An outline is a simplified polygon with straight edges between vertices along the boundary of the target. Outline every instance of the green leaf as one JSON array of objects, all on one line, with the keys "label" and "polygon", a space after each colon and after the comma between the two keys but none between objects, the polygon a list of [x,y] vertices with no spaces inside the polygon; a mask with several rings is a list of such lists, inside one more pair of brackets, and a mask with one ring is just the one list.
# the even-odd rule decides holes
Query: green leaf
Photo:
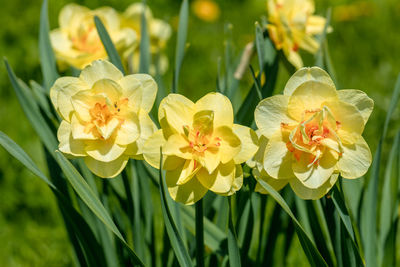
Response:
[{"label": "green leaf", "polygon": [[127,248],[135,263],[139,265],[144,266],[142,262],[135,253],[129,246],[114,223],[104,207],[96,195],[84,179],[80,174],[74,167],[62,154],[63,153],[56,151],[56,158],[63,172],[70,183],[79,196],[99,219],[117,236],[122,243]]},{"label": "green leaf", "polygon": [[230,196],[228,197],[229,209],[229,218],[228,239],[228,253],[230,266],[235,267],[240,267],[241,265],[240,251],[239,249],[238,242],[236,234],[236,231],[233,222],[232,210],[232,206],[233,206],[231,202],[235,199]]},{"label": "green leaf", "polygon": [[[180,265],[183,266],[193,266],[188,252],[184,244],[180,234],[177,228],[171,213],[169,204],[167,200],[166,192],[165,177],[165,170],[162,169],[160,165],[159,174],[159,182],[160,186],[159,189],[161,198],[162,210],[164,220],[168,235],[173,249]],[[162,162],[162,151],[161,156],[160,162]]]},{"label": "green leaf", "polygon": [[141,25],[140,46],[140,56],[139,73],[149,73],[150,63],[151,63],[150,44],[150,38],[148,33],[147,24],[145,13],[146,7],[146,2],[147,1],[143,0],[142,3],[143,10],[141,16]]},{"label": "green leaf", "polygon": [[39,41],[39,52],[44,83],[45,88],[49,91],[51,87],[55,81],[59,76],[57,71],[56,62],[50,40],[49,33],[48,11],[48,7],[47,0],[44,0],[42,4],[40,16]]},{"label": "green leaf", "polygon": [[53,189],[56,189],[56,186],[43,174],[32,160],[25,152],[21,147],[20,147],[11,139],[5,134],[1,131],[0,132],[0,145],[6,150],[14,157],[18,160],[28,169],[34,174],[40,178],[48,185]]},{"label": "green leaf", "polygon": [[114,64],[124,75],[125,72],[124,68],[123,66],[119,55],[107,31],[104,25],[98,16],[94,16],[94,21],[100,38],[103,44],[109,58],[110,62]]},{"label": "green leaf", "polygon": [[265,59],[264,50],[265,46],[264,43],[264,39],[263,32],[258,22],[256,22],[255,27],[255,44],[257,52],[259,65],[259,72],[262,74],[265,63]]},{"label": "green leaf", "polygon": [[54,151],[58,148],[58,143],[53,132],[47,124],[40,112],[38,106],[34,101],[31,95],[26,95],[27,92],[20,85],[17,78],[14,73],[7,60],[5,58],[5,63],[9,78],[16,93],[17,97],[24,112],[33,127],[50,154],[54,156]]},{"label": "green leaf", "polygon": [[177,40],[175,58],[175,70],[172,87],[172,92],[177,94],[179,83],[179,76],[185,52],[187,35],[188,27],[189,11],[189,7],[188,0],[183,0],[181,6],[179,16],[179,22],[177,34]]},{"label": "green leaf", "polygon": [[298,236],[301,244],[310,264],[317,267],[322,266],[327,266],[326,262],[322,257],[312,240],[304,230],[294,215],[285,201],[279,193],[268,184],[262,180],[257,180],[260,184],[275,200],[291,218],[293,222]]},{"label": "green leaf", "polygon": [[195,205],[195,218],[196,222],[195,224],[196,232],[195,236],[196,242],[196,266],[199,267],[204,267],[204,216],[203,201],[201,198]]},{"label": "green leaf", "polygon": [[327,31],[330,25],[331,17],[331,8],[328,8],[326,16],[326,20],[322,34],[320,37],[319,45],[319,49],[315,55],[315,61],[314,65],[324,69],[325,68],[324,59],[324,51],[323,53],[324,48],[324,44],[326,41],[326,39]]}]

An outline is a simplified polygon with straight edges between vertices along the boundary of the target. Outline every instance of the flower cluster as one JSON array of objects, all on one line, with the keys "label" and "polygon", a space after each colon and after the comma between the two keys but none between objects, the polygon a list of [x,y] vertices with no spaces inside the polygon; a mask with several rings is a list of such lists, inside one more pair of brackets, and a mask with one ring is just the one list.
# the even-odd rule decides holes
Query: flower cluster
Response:
[{"label": "flower cluster", "polygon": [[[153,18],[152,14],[149,8],[140,3],[134,3],[126,9],[124,13],[120,14],[111,7],[102,7],[94,10],[75,4],[66,5],[61,11],[59,15],[59,28],[52,30],[50,34],[51,41],[58,63],[61,68],[72,66],[78,69],[82,69],[93,61],[99,59],[107,59],[107,54],[98,34],[94,21],[94,16],[98,16],[102,21],[119,53],[132,68],[136,71],[139,60],[139,48],[141,33],[141,16],[144,10],[145,14],[151,43],[151,52],[154,57],[159,55],[160,73],[165,72],[168,67],[168,60],[162,52],[171,34],[171,28],[167,23],[161,20]],[[155,73],[155,66],[151,66],[151,73]]]}]

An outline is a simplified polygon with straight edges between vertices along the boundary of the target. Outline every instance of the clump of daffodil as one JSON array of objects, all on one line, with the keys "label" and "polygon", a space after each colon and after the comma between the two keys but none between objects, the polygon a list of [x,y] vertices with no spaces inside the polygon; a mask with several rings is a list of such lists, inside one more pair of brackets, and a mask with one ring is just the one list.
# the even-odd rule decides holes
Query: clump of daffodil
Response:
[{"label": "clump of daffodil", "polygon": [[83,69],[79,77],[62,77],[57,79],[50,91],[51,100],[56,110],[62,119],[57,135],[59,142],[59,151],[77,157],[83,157],[86,164],[92,172],[103,178],[114,177],[120,173],[125,166],[129,158],[142,159],[143,147],[145,140],[154,133],[157,129],[148,114],[152,107],[156,96],[157,85],[151,76],[144,74],[136,74],[125,76],[113,65],[107,61],[98,60]]},{"label": "clump of daffodil", "polygon": [[[121,16],[122,27],[127,27],[135,31],[140,40],[141,34],[141,23],[143,11],[145,15],[150,42],[150,52],[154,63],[157,62],[158,57],[158,66],[160,73],[165,73],[168,67],[168,59],[163,52],[170,37],[172,31],[170,25],[161,19],[154,18],[149,6],[145,6],[140,2],[130,5]],[[135,50],[127,56],[133,71],[137,72],[140,60],[140,46],[137,46]],[[149,70],[151,74],[156,74],[156,65],[151,65]]]},{"label": "clump of daffodil", "polygon": [[268,23],[267,27],[269,35],[277,50],[282,50],[288,61],[298,69],[304,66],[298,49],[302,49],[314,54],[319,50],[319,42],[313,37],[317,34],[322,34],[326,21],[326,19],[320,16],[313,15],[315,9],[313,0],[268,0],[267,4],[268,12]]},{"label": "clump of daffodil", "polygon": [[164,98],[160,104],[158,116],[161,128],[145,142],[144,157],[149,164],[156,168],[160,167],[160,147],[162,147],[163,159],[162,168],[166,170],[166,183],[171,197],[176,201],[186,204],[192,204],[201,199],[205,194],[209,190],[221,195],[231,195],[241,188],[243,181],[243,172],[240,164],[251,158],[257,149],[257,137],[252,129],[234,123],[232,106],[228,98],[219,93],[209,93],[194,103],[180,94],[171,94]]},{"label": "clump of daffodil", "polygon": [[[293,75],[286,84],[283,95],[276,95],[265,99],[260,102],[255,111],[255,120],[259,129],[260,141],[260,148],[252,162],[255,167],[254,173],[257,179],[263,179],[279,190],[288,182],[296,194],[303,199],[318,199],[327,193],[337,180],[339,173],[343,178],[352,179],[363,176],[367,171],[371,163],[371,153],[368,145],[361,135],[368,119],[373,109],[373,102],[364,92],[352,89],[346,90],[336,90],[335,86],[328,74],[317,66],[312,68],[302,68]],[[259,191],[263,191],[259,185]]]},{"label": "clump of daffodil", "polygon": [[125,27],[121,27],[120,19],[118,14],[112,7],[103,7],[93,10],[87,8],[76,4],[68,4],[60,10],[59,19],[59,28],[55,29],[50,32],[51,43],[54,50],[58,62],[61,67],[68,65],[80,69],[82,69],[93,61],[99,59],[107,59],[107,54],[98,34],[94,21],[94,16],[98,16],[103,23],[113,42],[117,50],[122,54],[135,46],[137,41],[137,37],[135,31]]}]

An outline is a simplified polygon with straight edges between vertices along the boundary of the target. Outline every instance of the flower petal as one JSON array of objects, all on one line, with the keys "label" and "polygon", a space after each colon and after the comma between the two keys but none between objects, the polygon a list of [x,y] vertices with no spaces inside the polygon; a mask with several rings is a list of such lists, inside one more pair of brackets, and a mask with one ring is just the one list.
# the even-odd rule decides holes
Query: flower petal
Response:
[{"label": "flower petal", "polygon": [[88,131],[86,126],[74,113],[71,118],[71,121],[72,135],[74,139],[90,140],[94,140],[98,139],[99,135],[97,132],[97,130],[93,130],[94,128],[92,130]]},{"label": "flower petal", "polygon": [[225,164],[220,164],[214,172],[210,174],[205,168],[201,168],[196,175],[198,179],[203,186],[216,193],[220,193],[224,194],[230,191],[231,187],[232,188],[235,176],[235,165],[233,160]]},{"label": "flower petal", "polygon": [[117,131],[115,142],[118,144],[123,145],[128,145],[132,143],[138,139],[140,135],[140,129],[139,120],[136,113],[131,112],[128,117],[126,117],[120,126],[120,127]]},{"label": "flower petal", "polygon": [[233,123],[233,110],[232,105],[229,99],[225,96],[219,93],[209,93],[198,100],[195,105],[196,111],[209,110],[214,111],[214,128],[224,125],[232,127]]},{"label": "flower petal", "polygon": [[241,149],[239,153],[235,155],[234,160],[235,164],[240,164],[252,158],[257,151],[258,149],[258,138],[255,132],[251,128],[244,126],[236,124],[234,124],[232,129],[236,136],[238,136],[241,142]]},{"label": "flower petal", "polygon": [[302,84],[308,81],[314,81],[326,84],[330,86],[335,88],[335,86],[332,80],[327,72],[318,67],[313,67],[309,68],[303,68],[295,72],[288,81],[284,89],[284,95],[288,95],[289,96]]},{"label": "flower petal", "polygon": [[310,199],[314,200],[322,198],[323,196],[327,194],[334,185],[336,182],[338,178],[338,174],[337,173],[333,173],[327,181],[319,187],[317,188],[312,189],[305,186],[297,179],[295,178],[290,180],[290,186],[297,196],[303,199]]},{"label": "flower petal", "polygon": [[236,136],[232,129],[227,126],[220,126],[214,130],[214,136],[218,137],[220,140],[219,142],[220,144],[218,148],[221,162],[224,164],[232,160],[241,150],[241,143],[240,139]]},{"label": "flower petal", "polygon": [[[255,177],[257,179],[255,180],[260,179],[267,183],[271,186],[277,191],[278,191],[285,187],[287,184],[289,180],[287,179],[277,179],[273,178],[266,173],[265,171],[261,172],[257,169],[253,169],[253,174]],[[267,191],[257,182],[255,189],[255,191],[260,193],[263,194],[268,194],[268,191]]]},{"label": "flower petal", "polygon": [[123,75],[120,70],[111,63],[105,60],[96,60],[91,63],[91,64],[87,66],[82,70],[80,75],[79,78],[83,80],[87,83],[89,87],[93,86],[93,84],[99,80],[104,79],[109,79],[114,81],[118,81],[123,78]]},{"label": "flower petal", "polygon": [[86,157],[85,156],[84,161],[87,166],[93,173],[102,178],[112,178],[118,175],[123,170],[126,165],[128,161],[128,157],[124,155],[123,155],[112,161],[108,162],[99,161],[90,157]]},{"label": "flower petal", "polygon": [[83,13],[82,14],[90,11],[89,9],[83,6],[78,5],[73,3],[72,3],[64,6],[61,10],[59,14],[59,20],[58,20],[60,28],[68,28],[70,24],[72,17],[79,13]]},{"label": "flower petal", "polygon": [[221,195],[229,196],[234,194],[235,193],[239,190],[240,190],[243,184],[243,170],[240,164],[236,164],[235,167],[235,175],[231,189],[226,193]]},{"label": "flower petal", "polygon": [[85,150],[88,155],[96,160],[104,162],[110,162],[115,160],[123,154],[126,149],[126,146],[119,145],[117,144],[112,140],[94,140],[92,141],[86,141],[86,145]]},{"label": "flower petal", "polygon": [[338,93],[339,99],[344,102],[351,104],[357,107],[357,108],[360,112],[364,120],[364,124],[366,124],[370,115],[372,112],[374,105],[374,101],[370,98],[367,95],[367,94],[362,91],[353,89],[346,89],[344,90],[339,90]]},{"label": "flower petal", "polygon": [[351,179],[360,177],[364,175],[368,170],[371,164],[372,160],[372,156],[368,145],[362,136],[360,136],[356,143],[352,144],[344,144],[343,148],[344,150],[342,156],[339,160],[337,166],[339,170],[341,175],[345,178]]},{"label": "flower petal", "polygon": [[75,140],[72,136],[71,125],[67,122],[64,120],[61,122],[57,132],[57,137],[60,143],[59,146],[59,150],[64,153],[70,154],[74,156],[86,156],[86,153],[84,149],[85,146],[84,141],[80,140]]},{"label": "flower petal", "polygon": [[156,97],[157,91],[158,89],[157,84],[153,78],[150,75],[146,74],[133,74],[132,76],[138,80],[141,84],[142,95],[141,104],[141,109],[146,110],[144,111],[150,112],[153,106]]},{"label": "flower petal", "polygon": [[152,136],[148,138],[144,145],[143,154],[144,158],[148,164],[149,163],[152,167],[159,169],[160,163],[160,149],[166,142],[165,138],[164,140],[163,130],[159,129],[161,130],[156,131]]},{"label": "flower petal", "polygon": [[106,98],[110,100],[113,103],[119,101],[122,95],[122,89],[120,85],[116,82],[112,80],[108,79],[100,79],[95,82],[94,83],[92,87],[91,92],[96,95],[101,95]]},{"label": "flower petal", "polygon": [[281,123],[287,124],[298,123],[288,115],[287,111],[289,100],[289,96],[280,95],[276,95],[267,98],[261,101],[256,108],[255,113],[255,121],[258,128],[262,135],[269,138],[277,131],[281,129]]},{"label": "flower petal", "polygon": [[163,154],[172,156],[172,155],[180,157],[186,159],[192,159],[192,156],[191,149],[189,146],[187,139],[186,139],[180,134],[174,134],[169,137],[167,141],[163,146]]}]

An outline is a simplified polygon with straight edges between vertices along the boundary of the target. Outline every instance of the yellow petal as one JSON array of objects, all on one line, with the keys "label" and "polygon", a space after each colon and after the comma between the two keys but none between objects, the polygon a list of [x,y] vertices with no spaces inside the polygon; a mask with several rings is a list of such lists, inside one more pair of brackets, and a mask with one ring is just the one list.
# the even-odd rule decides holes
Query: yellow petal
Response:
[{"label": "yellow petal", "polygon": [[297,69],[299,69],[303,67],[304,65],[301,57],[298,51],[294,51],[294,50],[290,48],[288,49],[284,49],[284,52],[289,62]]},{"label": "yellow petal", "polygon": [[241,149],[239,153],[233,158],[235,163],[236,164],[240,164],[252,158],[255,153],[257,152],[258,148],[258,138],[255,132],[251,128],[244,126],[236,124],[234,124],[232,129],[236,136],[238,136],[241,142]]},{"label": "yellow petal", "polygon": [[289,96],[302,84],[308,81],[314,81],[326,84],[330,86],[335,88],[335,86],[333,82],[328,73],[327,73],[322,69],[318,67],[313,67],[309,68],[303,68],[295,72],[288,81],[284,89],[284,95],[288,95]]},{"label": "yellow petal", "polygon": [[174,133],[180,133],[184,134],[183,126],[191,126],[193,118],[194,112],[194,103],[185,97],[181,95],[177,94],[170,94],[162,100],[159,107],[158,115],[160,124],[163,130],[166,137]]},{"label": "yellow petal", "polygon": [[128,161],[128,157],[124,155],[122,155],[122,156],[110,162],[105,162],[96,160],[90,157],[86,157],[85,156],[84,161],[87,166],[93,173],[102,178],[112,178],[120,174],[126,165]]},{"label": "yellow petal", "polygon": [[197,159],[203,167],[205,167],[208,171],[210,173],[215,172],[213,171],[217,168],[221,161],[221,155],[218,150],[215,150],[209,149],[204,152],[204,157],[198,157]]},{"label": "yellow petal", "polygon": [[169,156],[165,155],[163,158],[163,164],[162,168],[165,170],[172,171],[178,168],[183,166],[187,160],[180,158],[176,156]]},{"label": "yellow petal", "polygon": [[[256,179],[260,179],[267,183],[271,186],[277,191],[278,191],[285,187],[287,184],[289,180],[285,179],[277,179],[273,178],[266,173],[264,172],[263,174],[258,171],[257,169],[253,169],[253,175],[254,175]],[[264,187],[257,183],[255,189],[255,191],[260,193],[263,194],[268,194],[268,191],[265,190]]]},{"label": "yellow petal", "polygon": [[129,153],[129,155],[133,156],[137,155],[141,157],[140,155],[143,154],[143,150],[145,145],[145,143],[150,137],[151,136],[157,131],[157,127],[146,112],[139,111],[140,136],[139,137],[135,142],[129,145],[128,145],[126,154],[127,153]]},{"label": "yellow petal", "polygon": [[146,110],[144,111],[150,112],[153,106],[156,96],[158,87],[155,81],[150,75],[146,74],[133,74],[132,76],[138,80],[141,84],[142,95],[141,104],[141,109]]},{"label": "yellow petal", "polygon": [[199,200],[205,195],[208,190],[201,184],[195,176],[183,185],[177,185],[178,180],[181,172],[181,167],[171,171],[166,171],[166,182],[171,198],[178,202],[180,202],[186,205],[190,205],[193,204]]},{"label": "yellow petal", "polygon": [[313,189],[321,187],[330,177],[333,173],[335,169],[337,161],[337,158],[334,153],[330,150],[325,150],[324,154],[321,157],[317,166],[314,165],[310,166],[311,160],[311,155],[308,153],[302,153],[299,161],[293,160],[292,168],[295,175],[300,181],[303,185],[309,188]]},{"label": "yellow petal", "polygon": [[345,178],[351,179],[360,177],[364,175],[368,170],[372,162],[372,158],[370,150],[368,145],[362,136],[360,136],[356,143],[352,144],[344,144],[343,148],[344,150],[342,156],[339,160],[337,165],[341,175]]},{"label": "yellow petal", "polygon": [[319,187],[317,188],[312,189],[305,186],[297,179],[291,179],[289,183],[292,189],[298,197],[302,198],[303,199],[310,199],[314,200],[322,198],[325,194],[327,194],[332,187],[333,187],[336,182],[338,178],[338,174],[337,173],[333,173],[327,181]]},{"label": "yellow petal", "polygon": [[53,105],[58,112],[64,120],[70,122],[70,118],[73,107],[70,99],[72,95],[73,95],[79,91],[87,89],[86,84],[79,79],[74,77],[62,77],[58,78],[50,90],[50,98]]},{"label": "yellow petal", "polygon": [[222,140],[219,141],[220,145],[218,148],[221,162],[224,164],[232,160],[241,150],[241,143],[240,139],[236,136],[232,129],[227,126],[220,126],[214,130],[214,135]]},{"label": "yellow petal", "polygon": [[216,193],[220,193],[224,194],[230,191],[234,181],[235,175],[235,165],[233,160],[225,164],[220,164],[214,172],[210,174],[205,168],[201,168],[196,175],[198,179],[203,186]]},{"label": "yellow petal", "polygon": [[362,91],[353,89],[347,89],[343,90],[339,90],[338,93],[339,99],[344,102],[351,104],[357,107],[357,108],[360,112],[364,120],[364,124],[366,124],[373,109],[374,105],[374,101],[370,98],[367,95],[367,94]]},{"label": "yellow petal", "polygon": [[77,140],[73,139],[71,129],[71,125],[67,122],[64,120],[61,122],[57,132],[57,137],[60,143],[59,146],[59,150],[64,153],[70,154],[74,156],[84,156],[87,154],[86,153],[84,149],[85,145],[83,141],[81,140]]},{"label": "yellow petal", "polygon": [[210,110],[214,112],[214,128],[224,125],[232,127],[233,123],[233,110],[232,105],[229,99],[225,96],[219,93],[209,93],[204,96],[196,102],[196,111],[206,110]]},{"label": "yellow petal", "polygon": [[344,143],[354,143],[362,133],[364,129],[364,120],[360,112],[357,107],[351,104],[345,102],[339,101],[332,101],[324,103],[329,109],[332,112],[333,116],[340,126],[337,132],[343,144]]},{"label": "yellow petal", "polygon": [[116,118],[112,118],[108,123],[100,126],[96,125],[96,127],[102,138],[106,140],[110,138],[120,125],[120,121]]},{"label": "yellow petal", "polygon": [[59,20],[58,20],[60,28],[68,28],[71,22],[72,17],[77,14],[79,13],[83,13],[82,14],[90,11],[89,9],[83,6],[78,5],[73,3],[72,3],[64,6],[61,10],[59,14]]},{"label": "yellow petal", "polygon": [[120,21],[118,13],[112,8],[110,7],[101,7],[99,8],[94,10],[92,14],[99,16],[103,23],[109,33],[112,33],[119,30],[120,28]]},{"label": "yellow petal", "polygon": [[328,101],[334,102],[337,101],[337,95],[335,87],[316,81],[308,81],[303,83],[295,89],[289,99],[288,110],[289,115],[294,118],[300,121],[304,119],[304,112],[307,110],[317,110],[322,108],[324,103]]},{"label": "yellow petal", "polygon": [[96,60],[91,63],[91,64],[87,66],[82,70],[80,75],[79,78],[85,81],[90,87],[94,85],[93,84],[99,80],[104,79],[109,79],[114,81],[118,81],[122,79],[123,75],[120,70],[111,63],[105,60]]},{"label": "yellow petal", "polygon": [[86,145],[85,150],[88,155],[96,160],[104,162],[110,162],[115,160],[121,156],[124,152],[126,150],[126,146],[119,145],[114,142],[112,141],[114,140],[94,140],[92,141],[86,141]]},{"label": "yellow petal", "polygon": [[94,83],[91,90],[93,94],[100,95],[108,99],[113,103],[119,101],[122,95],[122,89],[118,83],[112,80],[108,79],[101,79],[94,82]]},{"label": "yellow petal", "polygon": [[145,142],[144,147],[143,155],[146,162],[150,164],[153,167],[158,169],[160,165],[160,147],[163,146],[166,141],[164,138],[163,133],[163,129],[162,131],[161,129],[157,131]]},{"label": "yellow petal", "polygon": [[313,15],[314,16],[309,16],[307,20],[306,31],[306,33],[310,35],[321,34],[323,31],[326,23],[326,19],[325,18],[321,16],[317,16]]},{"label": "yellow petal", "polygon": [[123,145],[127,145],[132,143],[138,139],[140,135],[140,130],[139,121],[136,114],[134,113],[130,113],[128,118],[126,116],[120,127],[117,131],[115,142],[118,144]]},{"label": "yellow petal", "polygon": [[140,109],[140,104],[141,106],[143,92],[142,87],[142,83],[137,79],[136,79],[134,75],[128,75],[126,76],[125,76],[118,82],[122,88],[123,96],[128,98],[129,100],[128,104],[130,110],[136,112]]},{"label": "yellow petal", "polygon": [[80,91],[73,95],[70,100],[71,102],[76,115],[78,116],[80,120],[87,122],[89,122],[93,119],[90,113],[90,109],[94,107],[96,103],[105,103],[107,99],[100,95],[93,95],[93,91],[91,90],[83,90],[85,91]]},{"label": "yellow petal", "polygon": [[315,54],[318,51],[319,47],[319,43],[316,39],[309,35],[304,34],[302,40],[299,45],[301,49],[305,50],[311,53],[311,54]]},{"label": "yellow petal", "polygon": [[255,121],[258,128],[262,135],[269,138],[277,131],[281,129],[282,123],[289,124],[298,123],[288,115],[287,111],[289,100],[289,96],[280,95],[276,95],[267,98],[261,101],[256,108],[255,113]]},{"label": "yellow petal", "polygon": [[265,149],[265,153],[263,158],[263,164],[264,168],[268,174],[272,177],[276,179],[288,179],[294,176],[292,168],[292,154],[287,148],[286,144],[289,140],[287,131],[282,135],[282,131],[278,131],[273,135],[271,136]]},{"label": "yellow petal", "polygon": [[197,164],[195,160],[186,160],[182,168],[182,170],[176,183],[178,185],[182,185],[186,183],[192,179],[194,175],[198,172],[201,167]]},{"label": "yellow petal", "polygon": [[89,131],[88,132],[87,127],[74,113],[71,118],[71,121],[72,135],[74,139],[90,140],[94,140],[98,139],[98,133],[96,136],[93,130]]},{"label": "yellow petal", "polygon": [[191,149],[189,146],[187,139],[185,139],[182,135],[178,134],[174,134],[169,137],[167,141],[163,146],[163,154],[168,155],[173,155],[186,159],[192,159],[192,156]]},{"label": "yellow petal", "polygon": [[226,193],[221,195],[229,196],[234,194],[235,193],[239,190],[240,190],[243,184],[243,172],[242,168],[240,164],[236,164],[238,165],[235,165],[235,175],[231,189]]}]

